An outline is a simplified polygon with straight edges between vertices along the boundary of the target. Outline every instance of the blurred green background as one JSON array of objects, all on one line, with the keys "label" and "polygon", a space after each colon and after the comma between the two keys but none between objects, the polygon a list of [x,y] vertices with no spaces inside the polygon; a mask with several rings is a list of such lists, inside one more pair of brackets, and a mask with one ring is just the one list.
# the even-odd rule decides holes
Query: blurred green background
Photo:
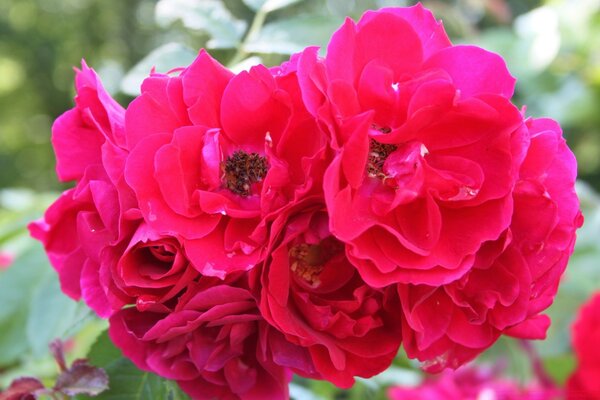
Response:
[{"label": "blurred green background", "polygon": [[[73,66],[79,66],[82,58],[99,73],[107,89],[125,106],[136,95],[142,78],[155,66],[161,72],[190,63],[203,46],[220,61],[236,70],[261,62],[273,66],[307,45],[324,45],[346,16],[357,18],[366,10],[387,6],[407,6],[416,2],[397,0],[0,0],[0,262],[3,254],[16,259],[8,269],[0,263],[0,390],[18,375],[34,375],[51,384],[57,372],[46,345],[57,336],[69,342],[69,358],[88,356],[109,371],[110,377],[133,376],[142,383],[114,380],[115,388],[98,399],[143,399],[150,392],[156,398],[179,398],[160,379],[138,371],[127,360],[102,358],[102,354],[115,354],[105,336],[95,341],[107,324],[91,316],[86,307],[65,297],[40,245],[29,238],[24,228],[28,221],[38,218],[63,187],[56,179],[50,137],[52,120],[73,106]],[[600,0],[458,0],[422,2],[443,20],[452,41],[477,44],[501,54],[518,80],[515,101],[519,106],[527,105],[528,116],[557,118],[579,162],[579,193],[587,223],[579,232],[578,245],[555,302],[549,312],[553,320],[547,340],[535,344],[547,370],[559,383],[565,380],[575,365],[571,351],[569,328],[579,306],[595,291],[600,290],[600,198],[595,191],[600,190]],[[352,391],[342,392],[327,383],[297,379],[291,388],[296,400],[335,399],[385,399],[385,388],[392,384],[414,384],[421,379],[417,364],[400,356],[391,369],[371,380],[360,380]],[[508,361],[508,373],[526,383],[532,375],[529,361],[516,341],[503,339],[480,359],[484,362]]]}]

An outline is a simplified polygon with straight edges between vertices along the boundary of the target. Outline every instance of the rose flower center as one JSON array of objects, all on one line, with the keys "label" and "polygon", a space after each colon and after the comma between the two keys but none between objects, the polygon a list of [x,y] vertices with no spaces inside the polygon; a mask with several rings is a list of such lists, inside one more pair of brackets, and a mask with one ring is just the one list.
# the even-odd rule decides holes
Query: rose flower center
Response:
[{"label": "rose flower center", "polygon": [[332,237],[328,237],[317,244],[311,244],[303,243],[295,245],[289,250],[290,264],[290,269],[294,272],[296,276],[302,279],[313,288],[318,287],[321,283],[320,276],[323,271],[326,263],[338,254],[343,251],[344,247],[342,243]]},{"label": "rose flower center", "polygon": [[268,164],[266,158],[256,153],[247,153],[239,149],[226,159],[221,165],[223,174],[222,179],[226,188],[235,194],[245,197],[251,195],[251,184],[261,182],[266,176],[268,169]]},{"label": "rose flower center", "polygon": [[369,151],[367,163],[367,173],[369,177],[384,179],[386,178],[383,168],[385,162],[388,156],[392,153],[397,150],[397,146],[393,144],[380,143],[375,140],[371,138],[370,141]]}]

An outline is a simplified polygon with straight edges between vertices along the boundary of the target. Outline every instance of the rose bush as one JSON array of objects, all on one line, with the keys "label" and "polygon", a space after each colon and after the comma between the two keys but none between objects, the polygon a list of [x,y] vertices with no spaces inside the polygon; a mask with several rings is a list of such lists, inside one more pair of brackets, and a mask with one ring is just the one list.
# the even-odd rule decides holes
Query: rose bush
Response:
[{"label": "rose bush", "polygon": [[529,339],[544,338],[550,320],[541,313],[552,303],[582,220],[575,188],[576,162],[554,120],[529,118],[511,102],[515,81],[499,56],[474,46],[452,46],[440,22],[420,5],[408,8],[388,8],[365,14],[358,23],[348,20],[333,36],[323,59],[310,47],[276,68],[258,65],[235,75],[202,50],[191,65],[164,74],[153,72],[142,82],[141,93],[125,110],[107,95],[95,73],[85,65],[76,77],[76,107],[56,120],[53,131],[59,179],[76,181],[30,230],[43,244],[68,296],[82,299],[101,316],[110,318],[110,337],[138,367],[177,381],[193,398],[286,399],[292,373],[350,388],[356,376],[368,378],[388,368],[402,343],[408,356],[420,360],[424,369],[433,372],[461,366],[492,345],[502,334]]}]

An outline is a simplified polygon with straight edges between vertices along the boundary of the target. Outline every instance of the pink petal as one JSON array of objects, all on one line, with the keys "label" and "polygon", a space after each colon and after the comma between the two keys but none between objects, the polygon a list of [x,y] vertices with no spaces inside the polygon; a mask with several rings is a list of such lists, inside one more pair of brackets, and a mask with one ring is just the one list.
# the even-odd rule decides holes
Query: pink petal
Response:
[{"label": "pink petal", "polygon": [[475,96],[486,93],[495,94],[508,98],[512,97],[516,80],[508,71],[505,61],[498,55],[475,46],[460,45],[446,48],[435,54],[424,63],[423,68],[441,68],[451,76],[455,86],[461,93],[463,97]]}]

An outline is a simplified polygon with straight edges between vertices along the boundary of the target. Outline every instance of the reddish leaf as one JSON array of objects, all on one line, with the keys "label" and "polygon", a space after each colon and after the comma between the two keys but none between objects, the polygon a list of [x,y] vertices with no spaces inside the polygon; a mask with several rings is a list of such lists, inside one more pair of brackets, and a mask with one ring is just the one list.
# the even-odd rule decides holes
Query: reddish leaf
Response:
[{"label": "reddish leaf", "polygon": [[74,361],[70,368],[60,374],[53,389],[70,396],[81,394],[93,396],[97,395],[108,388],[108,377],[106,373],[103,369],[90,365],[86,359],[79,359]]},{"label": "reddish leaf", "polygon": [[33,400],[37,398],[36,392],[42,391],[46,388],[44,386],[38,379],[30,377],[23,377],[14,380],[6,391],[0,393],[0,400]]}]

